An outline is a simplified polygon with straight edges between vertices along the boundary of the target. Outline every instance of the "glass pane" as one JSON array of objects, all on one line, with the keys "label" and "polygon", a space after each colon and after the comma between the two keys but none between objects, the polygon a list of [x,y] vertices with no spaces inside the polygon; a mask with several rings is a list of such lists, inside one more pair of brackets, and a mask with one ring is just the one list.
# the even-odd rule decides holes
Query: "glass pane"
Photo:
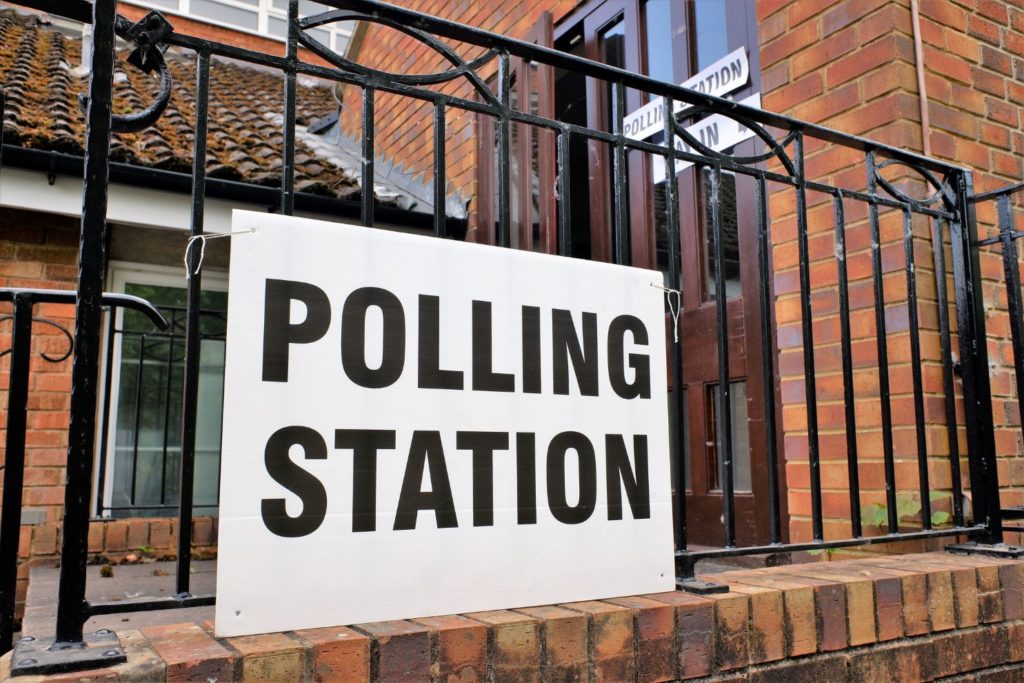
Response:
[{"label": "glass pane", "polygon": [[[177,503],[181,445],[181,407],[184,378],[184,345],[187,293],[185,288],[127,283],[125,293],[143,297],[158,306],[171,325],[168,331],[159,331],[144,317],[132,311],[124,312],[119,340],[121,352],[114,433],[112,503],[117,516],[140,516],[160,514],[161,506],[171,506]],[[197,424],[195,475],[195,505],[204,515],[216,511],[205,506],[216,506],[219,474],[219,452],[223,382],[225,316],[227,297],[225,292],[206,291],[201,293],[199,406]]]},{"label": "glass pane", "polygon": [[673,66],[671,10],[669,0],[647,0],[644,6],[644,21],[646,44],[646,75],[658,80],[675,83]]},{"label": "glass pane", "polygon": [[728,53],[727,16],[727,0],[694,0],[694,12],[696,23],[694,34],[696,38],[696,49],[697,63],[695,73],[708,66]]},{"label": "glass pane", "polygon": [[[750,446],[749,441],[746,380],[730,382],[729,398],[731,426],[730,430],[733,460],[733,488],[735,492],[751,492]],[[721,490],[718,455],[721,450],[721,435],[718,428],[717,409],[720,398],[719,386],[715,384],[708,387],[706,411],[708,416],[708,433],[716,435],[714,442],[708,442],[708,477],[710,490]]]},{"label": "glass pane", "polygon": [[190,0],[190,11],[197,16],[203,17],[249,30],[258,30],[258,16],[256,12],[237,7],[222,4],[212,0]]},{"label": "glass pane", "polygon": [[284,38],[287,36],[287,20],[283,18],[279,18],[271,15],[272,16],[268,16],[268,33],[272,36]]},{"label": "glass pane", "polygon": [[[738,240],[738,218],[735,175],[723,171],[719,190],[720,222],[720,231],[723,247],[723,275],[727,298],[741,295],[740,254]],[[701,192],[703,208],[701,217],[707,257],[707,279],[706,286],[707,300],[716,300],[716,264],[714,256],[712,212],[711,207],[711,169],[703,169],[701,176]]]}]

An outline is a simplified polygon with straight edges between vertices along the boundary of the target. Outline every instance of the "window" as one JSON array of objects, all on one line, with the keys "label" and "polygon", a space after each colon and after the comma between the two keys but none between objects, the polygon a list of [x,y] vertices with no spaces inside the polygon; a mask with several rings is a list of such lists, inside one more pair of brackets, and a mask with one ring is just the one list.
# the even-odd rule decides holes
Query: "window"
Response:
[{"label": "window", "polygon": [[[118,265],[113,270],[111,290],[143,297],[158,307],[171,326],[166,332],[156,329],[149,320],[135,311],[118,311],[107,328],[108,401],[109,409],[104,416],[97,480],[98,515],[115,517],[160,516],[177,507],[181,443],[181,418],[187,293],[181,269]],[[217,513],[227,296],[225,279],[206,269],[203,276],[204,290],[201,295],[199,388],[195,454],[194,507],[195,514]]]},{"label": "window", "polygon": [[[213,23],[231,28],[284,40],[287,34],[288,0],[131,0],[136,4]],[[354,22],[343,22],[309,30],[308,34],[340,55],[345,53],[354,31]],[[309,0],[301,0],[299,4],[300,17],[316,14],[329,10],[328,6]]]}]

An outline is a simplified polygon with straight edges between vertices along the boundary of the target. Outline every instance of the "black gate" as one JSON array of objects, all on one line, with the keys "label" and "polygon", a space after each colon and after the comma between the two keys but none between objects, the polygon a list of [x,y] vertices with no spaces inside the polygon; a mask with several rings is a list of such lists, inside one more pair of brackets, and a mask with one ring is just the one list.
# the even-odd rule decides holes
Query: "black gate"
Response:
[{"label": "black gate", "polygon": [[[433,110],[434,235],[450,237],[446,210],[445,113],[454,108],[490,118],[495,126],[496,244],[512,247],[512,131],[538,129],[552,142],[557,179],[554,195],[558,254],[569,254],[573,220],[569,194],[573,144],[580,139],[610,152],[612,251],[616,263],[629,263],[628,156],[660,157],[667,169],[685,161],[708,171],[711,243],[716,292],[725,292],[721,190],[723,173],[749,177],[755,187],[764,399],[769,483],[765,514],[770,521],[770,543],[749,548],[737,546],[728,362],[730,332],[724,296],[718,298],[716,328],[721,387],[716,412],[723,434],[718,468],[724,508],[720,548],[688,550],[684,467],[675,467],[676,557],[680,587],[695,591],[719,589],[694,579],[694,565],[699,559],[784,551],[817,550],[918,539],[949,537],[972,540],[975,551],[1004,552],[1003,533],[975,222],[971,173],[960,167],[686,89],[567,54],[370,0],[322,0],[338,9],[300,20],[297,0],[290,1],[286,55],[277,56],[180,34],[156,11],[135,24],[115,15],[115,0],[27,0],[28,5],[92,25],[92,64],[87,113],[78,291],[70,293],[0,290],[0,300],[15,302],[0,554],[0,652],[11,648],[20,515],[32,305],[45,301],[76,301],[74,356],[58,617],[54,641],[19,643],[13,664],[15,674],[77,668],[124,659],[113,634],[83,634],[83,623],[93,615],[213,604],[214,596],[194,596],[189,585],[190,529],[192,517],[200,334],[200,249],[189,250],[188,304],[184,312],[184,387],[182,398],[178,567],[173,598],[94,605],[84,597],[104,306],[133,306],[162,324],[159,314],[144,301],[102,295],[111,134],[145,128],[159,119],[175,86],[164,64],[163,51],[169,45],[195,54],[195,129],[191,183],[191,236],[203,236],[211,59],[225,57],[280,73],[283,111],[278,211],[290,216],[301,198],[295,187],[297,78],[307,76],[347,84],[361,90],[362,178],[374,178],[376,94],[391,93],[426,103]],[[805,410],[811,532],[809,541],[788,542],[779,479],[782,436],[774,314],[772,225],[782,197],[795,227],[798,264],[799,349]],[[827,534],[824,525],[812,267],[824,261],[835,271],[850,515],[849,533],[843,538]],[[877,373],[885,499],[879,534],[863,529],[855,405],[862,397],[855,388],[848,243],[853,213],[868,239],[870,299]],[[891,402],[886,288],[893,285],[883,264],[882,225],[891,219],[902,224],[900,276],[906,284],[917,481],[907,487],[920,501],[920,513],[909,523],[899,516]],[[387,74],[354,63],[318,42],[309,30],[342,19],[375,22],[399,30],[439,52],[452,66],[442,74]],[[526,103],[513,101],[513,61],[579,73],[607,87],[613,124],[606,131],[535,114]],[[931,508],[930,455],[926,439],[919,311],[926,305],[936,308],[942,389],[936,392],[945,408],[951,505],[949,517],[938,522]],[[156,102],[139,114],[112,116],[116,35],[133,44],[132,67],[162,74]],[[686,131],[688,121],[718,113],[755,132],[760,152],[743,158],[714,150]],[[663,142],[679,138],[681,145],[630,139],[621,128],[627,88],[662,98]],[[668,251],[667,290],[680,290],[679,187],[671,172],[662,198]],[[1006,251],[1018,369],[1022,355],[1020,286],[1014,242],[1021,235],[1007,223],[997,239]],[[850,159],[863,182],[848,183],[806,170],[824,151]],[[934,300],[918,300],[926,274],[915,269],[915,248],[934,251]],[[365,181],[359,210],[362,225],[375,226],[375,200]],[[811,234],[829,232],[833,252],[825,259],[810,252]],[[475,95],[463,98],[435,85],[467,78]],[[967,459],[972,510],[966,514],[960,460]],[[671,385],[681,387],[681,354],[671,353]],[[681,402],[677,401],[670,419],[677,434],[683,430]],[[300,46],[323,59],[327,66],[300,60]],[[476,56],[467,62],[451,44],[472,47]],[[497,68],[493,89],[479,74],[486,68]],[[960,453],[958,433],[966,432],[966,453]],[[957,419],[956,402],[963,401],[964,419]],[[675,102],[691,105],[676,114]]]}]

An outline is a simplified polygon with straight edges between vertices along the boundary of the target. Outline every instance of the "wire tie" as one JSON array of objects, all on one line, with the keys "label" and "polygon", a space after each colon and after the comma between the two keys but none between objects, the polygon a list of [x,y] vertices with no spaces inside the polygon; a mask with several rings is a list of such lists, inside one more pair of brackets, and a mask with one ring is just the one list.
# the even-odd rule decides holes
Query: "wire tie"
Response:
[{"label": "wire tie", "polygon": [[[257,228],[248,228],[250,229],[234,232],[193,235],[188,239],[183,258],[186,274],[186,280],[190,280],[192,275],[198,275],[200,271],[204,259],[207,240],[228,237],[235,235],[255,233]],[[200,252],[199,259],[194,271],[190,271],[189,262],[189,258],[192,247],[196,242],[200,242]]]},{"label": "wire tie", "polygon": [[651,286],[663,290],[666,294],[666,301],[673,320],[673,325],[674,343],[679,344],[679,319],[681,312],[681,294],[680,290],[666,287],[662,285],[658,285],[651,283]]}]

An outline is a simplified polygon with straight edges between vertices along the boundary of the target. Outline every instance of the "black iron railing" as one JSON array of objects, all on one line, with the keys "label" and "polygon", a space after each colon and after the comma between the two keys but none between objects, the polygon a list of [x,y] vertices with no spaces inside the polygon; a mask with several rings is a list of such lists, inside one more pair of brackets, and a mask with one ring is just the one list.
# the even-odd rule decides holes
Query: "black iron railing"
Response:
[{"label": "black iron railing", "polygon": [[[996,211],[994,230],[996,234],[977,241],[979,249],[997,248],[1001,258],[1003,280],[999,285],[1005,295],[1005,305],[999,296],[990,296],[986,302],[996,319],[1005,319],[1008,324],[1012,356],[1011,368],[1018,420],[1016,427],[1020,429],[1024,428],[1024,348],[1024,303],[1022,299],[1020,253],[1017,242],[1024,235],[1024,231],[1018,230],[1015,214],[1020,212],[1021,202],[1024,197],[1024,183],[1019,183],[996,190],[978,194],[972,198],[972,203],[979,206],[994,204]],[[1024,518],[1024,505],[1002,508],[1001,513],[1005,519],[1017,521],[1016,525],[1003,527],[1009,531],[1024,532],[1024,527],[1018,522]]]},{"label": "black iron railing", "polygon": [[[570,197],[574,145],[579,140],[610,151],[609,196],[610,256],[617,263],[630,264],[631,220],[627,182],[631,157],[660,158],[669,170],[684,161],[708,172],[708,233],[716,293],[726,293],[722,197],[722,174],[748,179],[754,200],[758,328],[747,335],[759,346],[767,483],[757,513],[768,518],[767,541],[741,546],[738,535],[730,389],[730,319],[728,297],[720,294],[711,306],[719,391],[715,411],[720,436],[716,461],[722,513],[720,547],[695,550],[689,545],[682,446],[676,447],[676,554],[680,585],[693,590],[716,590],[693,576],[696,561],[707,558],[801,550],[817,550],[910,540],[963,536],[993,552],[1003,540],[993,429],[970,172],[955,165],[693,91],[564,53],[370,0],[321,0],[340,9],[299,20],[297,0],[291,1],[286,55],[277,56],[177,33],[156,12],[135,25],[115,17],[115,0],[24,3],[93,24],[92,74],[88,102],[84,201],[75,329],[75,347],[56,648],[81,649],[84,621],[96,614],[212,604],[213,596],[193,596],[188,585],[201,330],[199,250],[190,251],[182,399],[178,563],[174,598],[95,605],[85,600],[85,573],[100,350],[110,133],[140,128],[158,119],[174,86],[163,64],[162,47],[174,46],[196,56],[195,111],[190,235],[203,236],[211,58],[224,57],[278,71],[282,78],[283,137],[279,211],[294,212],[297,78],[304,75],[349,85],[361,93],[362,178],[361,223],[375,225],[374,178],[378,100],[383,92],[426,103],[433,112],[434,235],[447,237],[445,115],[453,109],[484,117],[495,124],[496,177],[495,242],[502,248],[512,246],[512,127],[545,131],[558,177],[553,196],[557,253],[571,255],[573,218]],[[797,253],[799,373],[807,426],[798,430],[806,440],[811,530],[806,541],[788,542],[781,471],[782,420],[780,414],[773,225],[785,219],[793,223]],[[821,467],[823,457],[819,419],[814,264],[826,263],[835,273],[849,508],[848,535],[826,534]],[[359,65],[321,45],[306,31],[326,23],[347,20],[380,24],[403,32],[438,52],[452,67],[440,74],[392,74]],[[572,72],[608,85],[612,123],[604,128],[574,124],[512,103],[513,61]],[[888,324],[894,271],[906,287],[911,388],[917,482],[897,481],[896,465],[904,459],[895,449]],[[877,401],[885,487],[881,533],[869,534],[862,524],[857,404]],[[869,284],[874,358],[866,367],[878,375],[878,392],[866,395],[856,389],[852,286],[847,261],[853,227],[860,228],[870,265],[856,284]],[[115,33],[136,45],[135,65],[163,74],[158,100],[146,111],[130,117],[111,116]],[[927,446],[919,310],[935,306],[942,388],[928,393],[941,398],[949,453],[933,455]],[[19,410],[10,410],[0,570],[9,581],[16,573],[21,454]],[[685,130],[689,121],[718,113],[754,132],[756,150],[735,155],[710,148]],[[662,98],[662,142],[631,139],[622,129],[628,90]],[[682,288],[679,179],[668,171],[663,206],[668,257],[666,286],[677,293]],[[31,295],[6,294],[16,302],[16,349],[13,360],[11,401],[23,402]],[[929,504],[934,489],[928,475],[938,460],[949,468],[950,519],[937,523]],[[838,174],[807,172],[825,154],[845,155],[859,182],[840,181]],[[914,251],[927,247],[934,251],[934,297],[924,300]],[[898,490],[912,491],[920,500],[920,512],[909,526],[899,513]],[[671,330],[670,385],[682,388],[684,358]],[[826,257],[812,251],[810,238],[824,228],[832,241]],[[969,473],[972,512],[966,516],[960,469],[964,457]],[[903,262],[895,269],[882,261],[885,245],[900,245]],[[684,432],[683,400],[669,417],[677,435]],[[883,239],[883,228],[892,217],[903,225],[898,237]],[[446,40],[474,48],[476,56],[467,62]],[[12,603],[9,599],[1,627],[9,647]],[[432,85],[469,82],[469,96]],[[300,60],[300,46],[323,59],[324,65]],[[958,341],[960,383],[954,373],[954,333]],[[1018,235],[1008,227],[1003,246],[1009,249]],[[493,71],[497,81],[492,89],[482,74]],[[959,432],[966,433],[966,452],[960,452]],[[962,400],[965,418],[958,420],[955,405]],[[791,207],[783,217],[774,214],[780,204]],[[676,115],[676,101],[690,106]],[[928,225],[928,239],[917,229]]]}]

